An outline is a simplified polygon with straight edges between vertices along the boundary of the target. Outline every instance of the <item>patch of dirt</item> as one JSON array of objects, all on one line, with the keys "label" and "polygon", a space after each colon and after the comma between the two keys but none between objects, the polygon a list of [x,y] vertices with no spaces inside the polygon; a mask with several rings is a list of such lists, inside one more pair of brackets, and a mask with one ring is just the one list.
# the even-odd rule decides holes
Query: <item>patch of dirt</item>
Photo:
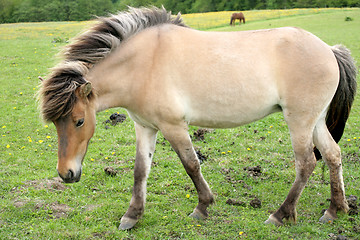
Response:
[{"label": "patch of dirt", "polygon": [[114,113],[110,115],[109,119],[103,122],[104,126],[105,124],[105,129],[109,129],[109,127],[110,129],[109,124],[112,126],[116,126],[119,123],[121,123],[125,121],[126,119],[126,115],[124,114]]},{"label": "patch of dirt", "polygon": [[244,180],[237,180],[232,177],[231,174],[234,170],[232,168],[226,169],[228,168],[223,168],[220,170],[225,176],[226,181],[235,185],[236,184],[242,184],[243,188],[248,189],[246,190],[251,190],[252,188],[253,187],[249,185],[244,182]]},{"label": "patch of dirt", "polygon": [[28,203],[28,201],[16,199],[16,201],[15,199],[13,205],[18,208],[20,208],[24,206]]},{"label": "patch of dirt", "polygon": [[244,170],[247,171],[250,176],[256,177],[261,176],[262,172],[261,166],[256,166],[254,167],[244,167]]},{"label": "patch of dirt", "polygon": [[[62,179],[59,177],[54,177],[56,178],[48,179],[43,179],[28,181],[23,183],[23,185],[16,187],[11,190],[14,193],[15,197],[13,201],[14,206],[18,208],[24,207],[27,203],[32,202],[29,200],[25,200],[20,198],[18,193],[20,193],[25,189],[29,188],[33,188],[37,190],[41,190],[45,189],[51,191],[63,191],[67,188],[64,184]],[[56,204],[54,202],[50,208],[54,208],[53,212],[57,213],[58,211],[61,216],[62,209],[61,211],[61,206],[60,208],[56,208]],[[44,205],[43,201],[39,202],[40,201],[36,202],[36,206],[40,206]]]},{"label": "patch of dirt", "polygon": [[200,149],[194,151],[196,151],[196,154],[200,162],[200,164],[201,164],[206,161],[208,160],[208,156],[202,153],[201,153]]},{"label": "patch of dirt", "polygon": [[62,191],[66,189],[67,188],[64,184],[63,180],[59,177],[54,177],[56,178],[48,179],[44,179],[28,181],[26,182],[22,185],[18,187],[13,188],[12,191],[15,192],[19,192],[20,190],[32,187],[36,189],[40,189],[55,190]]},{"label": "patch of dirt", "polygon": [[112,167],[108,166],[109,167],[105,167],[104,170],[105,174],[106,174],[110,176],[116,176],[118,171],[116,170]]},{"label": "patch of dirt", "polygon": [[360,157],[360,153],[356,152],[352,152],[354,153],[347,153],[343,155],[342,156],[343,162],[358,163]]},{"label": "patch of dirt", "polygon": [[354,225],[353,227],[353,231],[357,233],[360,233],[360,225]]},{"label": "patch of dirt", "polygon": [[358,215],[358,205],[357,203],[358,197],[354,195],[350,195],[347,199],[349,207],[350,208],[348,214],[349,216]]},{"label": "patch of dirt", "polygon": [[92,238],[90,239],[107,239],[110,235],[111,237],[113,233],[109,231],[105,232],[98,232],[92,233]]},{"label": "patch of dirt", "polygon": [[261,208],[262,203],[261,202],[258,198],[255,197],[254,199],[250,201],[250,206],[252,206],[254,208]]},{"label": "patch of dirt", "polygon": [[342,235],[338,235],[331,233],[328,235],[330,240],[346,240],[347,238],[346,237]]},{"label": "patch of dirt", "polygon": [[67,217],[68,213],[72,211],[73,211],[73,209],[65,204],[61,204],[57,202],[53,202],[55,203],[40,203],[36,204],[35,209],[36,210],[44,210],[46,211],[55,218],[58,218]]},{"label": "patch of dirt", "polygon": [[210,132],[210,130],[201,128],[199,129],[193,133],[193,138],[191,138],[195,141],[205,141],[205,134]]},{"label": "patch of dirt", "polygon": [[230,205],[239,206],[245,206],[246,204],[245,202],[234,199],[228,199],[226,202],[226,204]]},{"label": "patch of dirt", "polygon": [[[221,173],[225,175],[225,179],[229,182],[235,185],[236,184],[242,184],[242,187],[248,190],[252,190],[252,186],[246,184],[244,180],[236,180],[232,175],[234,171],[236,175],[236,172],[231,168],[223,168],[219,171],[221,171]],[[256,196],[246,193],[248,192],[243,192],[243,195],[246,196],[247,200],[246,201],[250,200],[249,205],[254,208],[261,208],[262,204],[260,198],[259,200]],[[245,206],[246,204],[245,202],[235,199],[227,199],[226,204],[238,206]],[[262,167],[259,166],[255,167],[247,167],[243,169],[245,169],[253,173],[254,174],[261,174],[261,168]]]}]

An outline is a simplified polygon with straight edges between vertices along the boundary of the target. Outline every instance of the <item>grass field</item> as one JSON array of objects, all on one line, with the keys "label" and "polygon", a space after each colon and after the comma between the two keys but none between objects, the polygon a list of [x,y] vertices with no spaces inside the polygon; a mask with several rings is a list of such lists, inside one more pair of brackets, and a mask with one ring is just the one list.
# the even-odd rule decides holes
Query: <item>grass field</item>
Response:
[{"label": "grass field", "polygon": [[[38,89],[38,76],[45,76],[58,60],[55,56],[66,42],[91,22],[62,22],[57,23],[25,23],[0,25],[0,89],[1,95],[0,120],[0,239],[237,239],[335,239],[339,235],[352,239],[360,239],[360,218],[358,214],[340,215],[339,219],[329,224],[320,224],[321,211],[329,206],[330,188],[327,168],[320,160],[298,204],[298,223],[278,227],[263,224],[271,212],[276,210],[285,198],[295,177],[294,160],[287,127],[280,113],[257,122],[234,129],[205,131],[203,140],[194,138],[194,145],[204,155],[202,171],[215,195],[216,204],[209,208],[210,217],[205,221],[197,221],[188,217],[197,203],[196,191],[175,153],[160,134],[148,183],[147,203],[144,216],[132,231],[119,231],[117,227],[129,204],[133,181],[133,170],[135,155],[135,137],[133,122],[128,117],[123,123],[113,126],[105,122],[113,112],[127,113],[121,109],[112,109],[98,114],[96,132],[90,143],[83,167],[83,175],[81,181],[75,184],[64,184],[56,178],[57,140],[55,126],[40,121],[35,95]],[[297,26],[314,33],[330,45],[341,43],[350,49],[359,66],[360,60],[360,9],[327,9],[314,12],[298,12],[280,15],[275,11],[245,12],[248,20],[244,26],[228,27],[230,13],[218,13],[223,22],[209,21],[208,17],[216,14],[185,16],[186,23],[196,28],[207,29],[214,28],[218,31],[236,31],[287,26]],[[360,100],[357,96],[345,133],[340,143],[343,155],[344,179],[347,196],[352,195],[360,197],[360,128],[359,124]],[[112,177],[104,173],[104,167],[112,167],[118,174]],[[254,208],[250,203],[255,199],[261,200],[261,206]],[[198,128],[190,127],[190,136],[199,133]],[[250,16],[256,13],[259,17],[252,20]],[[353,21],[344,21],[349,16]]]}]

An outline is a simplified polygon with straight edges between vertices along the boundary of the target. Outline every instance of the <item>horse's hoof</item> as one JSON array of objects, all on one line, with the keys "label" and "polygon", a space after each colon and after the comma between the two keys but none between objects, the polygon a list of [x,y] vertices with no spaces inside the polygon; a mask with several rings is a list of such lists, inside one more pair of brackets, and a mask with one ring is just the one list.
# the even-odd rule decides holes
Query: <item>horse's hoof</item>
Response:
[{"label": "horse's hoof", "polygon": [[276,226],[282,226],[283,224],[283,223],[280,219],[280,221],[275,217],[272,215],[270,215],[268,219],[263,223],[268,224],[272,224]]},{"label": "horse's hoof", "polygon": [[191,217],[198,220],[203,220],[207,218],[207,215],[206,215],[202,213],[196,208],[193,212],[193,213],[190,214],[190,218]]},{"label": "horse's hoof", "polygon": [[137,220],[136,219],[126,218],[128,217],[123,217],[122,216],[121,221],[119,228],[121,230],[128,230],[134,227],[137,222]]},{"label": "horse's hoof", "polygon": [[338,218],[333,216],[327,211],[326,210],[324,214],[319,220],[319,222],[324,223],[331,223],[334,219]]}]

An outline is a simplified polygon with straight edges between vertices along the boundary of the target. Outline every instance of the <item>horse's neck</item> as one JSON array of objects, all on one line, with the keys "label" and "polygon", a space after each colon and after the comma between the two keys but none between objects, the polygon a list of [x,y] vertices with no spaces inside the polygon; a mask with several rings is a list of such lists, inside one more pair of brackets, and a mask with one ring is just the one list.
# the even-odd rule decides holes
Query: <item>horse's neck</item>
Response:
[{"label": "horse's neck", "polygon": [[97,93],[98,111],[114,107],[120,107],[127,108],[134,102],[141,98],[141,92],[145,84],[146,78],[150,73],[153,60],[151,57],[154,53],[154,46],[148,42],[156,41],[157,37],[157,30],[149,29],[138,34],[115,50],[107,57],[93,67],[88,74],[88,79],[92,84]]},{"label": "horse's neck", "polygon": [[115,52],[92,68],[86,77],[91,83],[96,92],[97,98],[97,111],[101,111],[109,108],[118,107],[122,107],[127,108],[132,101],[134,101],[133,96],[131,93],[139,80],[137,76],[141,75],[142,67],[138,64],[133,64],[132,59],[136,57],[137,53],[126,53],[115,50]]}]

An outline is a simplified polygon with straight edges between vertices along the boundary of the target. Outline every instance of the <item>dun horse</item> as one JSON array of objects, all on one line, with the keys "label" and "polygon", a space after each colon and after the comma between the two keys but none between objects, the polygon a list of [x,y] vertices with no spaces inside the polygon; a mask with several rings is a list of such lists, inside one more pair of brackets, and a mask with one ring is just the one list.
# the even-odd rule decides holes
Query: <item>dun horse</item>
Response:
[{"label": "dun horse", "polygon": [[89,141],[95,130],[96,112],[115,107],[124,107],[135,124],[137,150],[134,171],[134,186],[129,208],[121,219],[120,229],[131,229],[144,213],[147,179],[155,149],[157,132],[161,131],[178,155],[186,171],[192,180],[198,193],[198,204],[191,216],[201,220],[208,216],[207,208],[215,199],[201,172],[199,162],[188,133],[188,125],[216,128],[231,128],[255,121],[275,112],[282,111],[289,128],[296,161],[296,178],[285,200],[277,211],[271,215],[266,222],[281,225],[284,219],[296,221],[296,205],[308,179],[316,164],[314,144],[330,168],[331,204],[320,220],[324,222],[337,218],[337,211],[349,211],[345,195],[339,145],[335,142],[340,139],[354,98],[356,87],[356,70],[349,52],[345,47],[339,46],[330,47],[312,34],[297,28],[283,28],[266,30],[227,33],[213,32],[202,32],[186,27],[180,16],[174,17],[164,9],[132,9],[100,20],[90,30],[77,37],[63,52],[64,60],[56,66],[43,82],[40,90],[41,110],[44,119],[55,124],[58,136],[58,156],[57,171],[65,183],[79,182],[81,176],[82,165]]},{"label": "dun horse", "polygon": [[235,26],[235,23],[236,19],[239,19],[239,25],[241,25],[241,22],[242,20],[245,25],[245,18],[243,13],[241,12],[238,13],[233,13],[231,16],[230,25]]}]

